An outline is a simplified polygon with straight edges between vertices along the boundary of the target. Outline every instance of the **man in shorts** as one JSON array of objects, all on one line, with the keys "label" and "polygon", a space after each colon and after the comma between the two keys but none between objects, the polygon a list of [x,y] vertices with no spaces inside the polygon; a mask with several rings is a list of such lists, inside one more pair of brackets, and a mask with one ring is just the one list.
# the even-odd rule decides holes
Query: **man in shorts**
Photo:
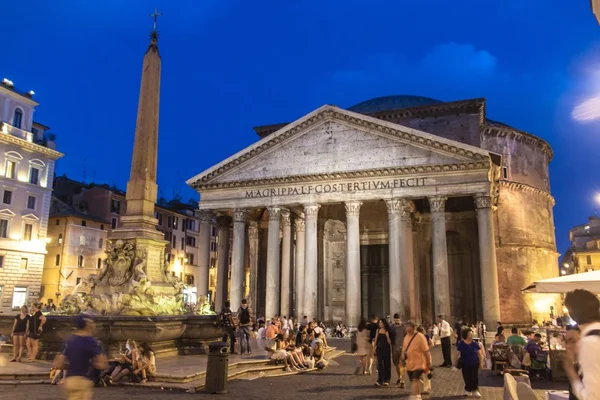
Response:
[{"label": "man in shorts", "polygon": [[411,395],[408,399],[415,400],[421,400],[420,389],[420,379],[423,374],[428,372],[431,366],[429,356],[428,358],[429,347],[426,339],[424,335],[416,331],[416,326],[414,322],[410,321],[405,323],[405,329],[406,333],[403,345],[403,352],[406,364],[406,368],[411,384]]},{"label": "man in shorts", "polygon": [[401,356],[402,352],[403,343],[405,335],[405,327],[402,322],[398,313],[393,315],[393,323],[391,326],[392,354],[392,361],[397,372],[398,378],[396,383],[400,388],[404,388],[405,384],[405,371],[406,373],[405,363]]}]

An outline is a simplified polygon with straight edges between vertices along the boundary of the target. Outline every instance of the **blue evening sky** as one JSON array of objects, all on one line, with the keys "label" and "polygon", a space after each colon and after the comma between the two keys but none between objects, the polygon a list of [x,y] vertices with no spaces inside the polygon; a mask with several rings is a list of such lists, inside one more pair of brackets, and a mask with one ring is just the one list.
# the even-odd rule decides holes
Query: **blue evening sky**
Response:
[{"label": "blue evening sky", "polygon": [[129,171],[142,61],[152,23],[148,16],[156,6],[165,15],[159,19],[159,46],[163,63],[160,124],[159,178],[160,196],[198,197],[183,181],[258,140],[251,127],[294,120],[326,103],[346,107],[373,97],[395,94],[415,94],[448,101],[485,96],[488,101],[488,116],[548,140],[556,153],[551,165],[552,193],[556,200],[555,215],[558,250],[563,254],[568,245],[568,230],[595,212],[594,194],[600,192],[600,122],[581,123],[571,120],[573,106],[600,91],[600,30],[587,1],[560,0],[387,0],[298,0],[294,1],[268,0],[95,0],[1,0],[0,25],[0,78],[9,77],[19,88],[33,89],[40,104],[35,119],[51,127],[57,135],[58,149],[67,155],[57,163],[57,174],[81,179],[85,159],[88,181],[105,182],[125,189]]}]

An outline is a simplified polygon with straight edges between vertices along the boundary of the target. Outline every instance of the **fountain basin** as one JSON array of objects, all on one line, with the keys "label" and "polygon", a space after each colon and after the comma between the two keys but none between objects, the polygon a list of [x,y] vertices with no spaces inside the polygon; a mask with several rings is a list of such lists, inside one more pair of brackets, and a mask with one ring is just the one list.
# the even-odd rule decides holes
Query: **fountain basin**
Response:
[{"label": "fountain basin", "polygon": [[[146,341],[153,349],[158,357],[188,354],[206,354],[208,343],[221,338],[222,334],[221,328],[216,325],[216,315],[182,315],[180,316],[100,316],[96,317],[97,330],[96,335],[109,357],[117,357],[124,347],[127,340],[135,340],[138,345]],[[63,350],[64,342],[72,335],[77,317],[76,315],[48,315],[43,334],[40,340],[40,346],[39,359],[50,359]],[[0,333],[9,336],[12,329],[14,316],[0,316]]]}]

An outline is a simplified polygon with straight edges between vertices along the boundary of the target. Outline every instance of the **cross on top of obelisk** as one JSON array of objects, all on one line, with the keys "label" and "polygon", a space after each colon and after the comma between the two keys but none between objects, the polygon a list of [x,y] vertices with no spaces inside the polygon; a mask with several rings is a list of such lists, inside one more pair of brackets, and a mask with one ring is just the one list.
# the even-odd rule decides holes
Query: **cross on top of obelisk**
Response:
[{"label": "cross on top of obelisk", "polygon": [[154,22],[153,31],[156,31],[157,27],[157,18],[160,16],[162,16],[162,13],[159,13],[157,9],[155,7],[154,13],[149,16],[152,17],[153,17]]},{"label": "cross on top of obelisk", "polygon": [[151,43],[155,46],[158,40],[157,23],[157,18],[163,14],[161,12],[160,14],[156,8],[153,14],[150,14],[150,17],[152,17],[154,21],[153,29],[150,34]]}]

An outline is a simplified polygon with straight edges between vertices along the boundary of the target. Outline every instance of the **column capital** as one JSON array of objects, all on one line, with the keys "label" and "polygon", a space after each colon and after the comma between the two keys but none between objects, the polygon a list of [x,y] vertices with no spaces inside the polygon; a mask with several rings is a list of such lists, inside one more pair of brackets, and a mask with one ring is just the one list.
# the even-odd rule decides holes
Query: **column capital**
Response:
[{"label": "column capital", "polygon": [[431,212],[444,212],[445,210],[445,203],[448,197],[444,196],[432,196],[428,198]]},{"label": "column capital", "polygon": [[307,217],[314,217],[318,215],[318,212],[321,206],[318,204],[305,204],[304,207],[304,212]]},{"label": "column capital", "polygon": [[295,218],[294,220],[294,224],[296,232],[304,232],[305,230],[305,220],[302,218]]},{"label": "column capital", "polygon": [[217,218],[217,222],[219,226],[220,229],[229,229],[231,225],[231,218],[226,216],[220,216],[218,217]]},{"label": "column capital", "polygon": [[281,222],[282,226],[291,226],[290,212],[288,209],[282,208],[280,212],[281,218]]},{"label": "column capital", "polygon": [[347,201],[346,203],[345,201],[346,216],[359,216],[360,208],[363,203],[359,201]]},{"label": "column capital", "polygon": [[415,211],[415,207],[413,201],[407,199],[401,198],[394,198],[392,199],[385,199],[386,204],[388,212],[388,214],[398,214],[407,213],[411,214]]},{"label": "column capital", "polygon": [[246,222],[247,212],[247,210],[245,209],[235,208],[237,209],[234,209],[232,214],[233,216],[233,222]]},{"label": "column capital", "polygon": [[474,197],[476,208],[479,209],[491,208],[492,206],[492,197],[486,194],[481,193],[479,194],[475,194]]},{"label": "column capital", "polygon": [[267,208],[269,215],[269,220],[279,220],[281,215],[281,207],[277,206],[269,206]]},{"label": "column capital", "polygon": [[258,223],[255,221],[253,221],[249,223],[248,230],[248,235],[249,239],[258,239],[259,235],[258,234]]},{"label": "column capital", "polygon": [[211,223],[215,214],[212,211],[208,210],[199,210],[197,214],[199,221],[200,224],[209,223]]}]

